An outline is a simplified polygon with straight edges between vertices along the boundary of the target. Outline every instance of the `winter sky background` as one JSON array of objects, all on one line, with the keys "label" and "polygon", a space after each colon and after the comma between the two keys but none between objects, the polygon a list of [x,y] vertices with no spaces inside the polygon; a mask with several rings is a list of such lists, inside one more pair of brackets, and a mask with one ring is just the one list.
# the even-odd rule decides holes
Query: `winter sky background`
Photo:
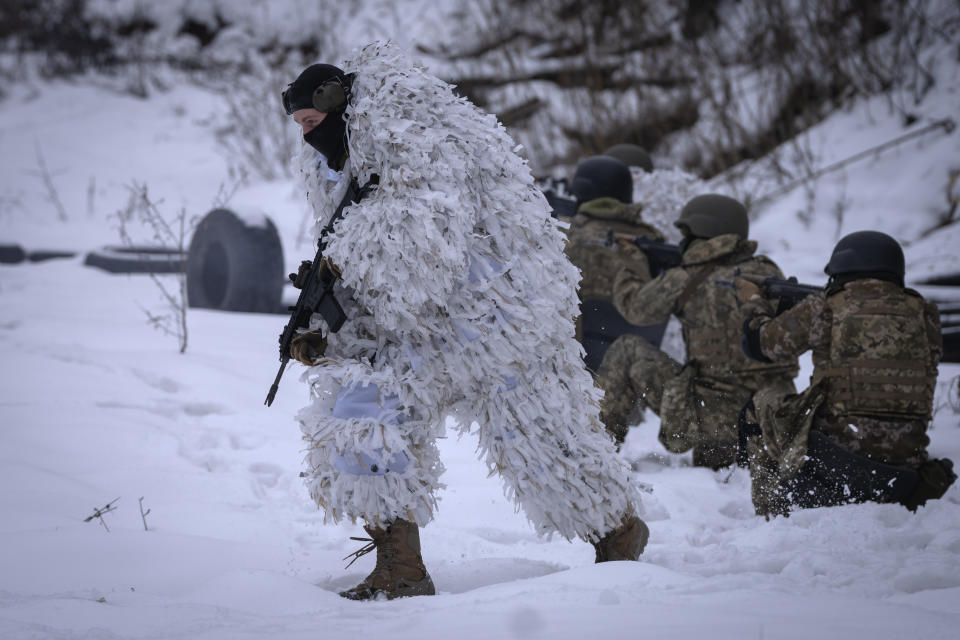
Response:
[{"label": "winter sky background", "polygon": [[[475,439],[448,437],[439,446],[447,471],[437,519],[421,531],[424,559],[438,589],[436,597],[364,603],[342,600],[336,592],[357,583],[373,566],[372,554],[345,570],[343,558],[361,545],[348,537],[364,535],[359,525],[326,523],[300,482],[303,447],[294,415],[308,400],[298,364],[288,371],[272,408],[261,404],[277,368],[276,338],[286,319],[280,315],[188,310],[189,348],[181,355],[176,340],[148,326],[146,312],[164,312],[160,290],[146,275],[113,275],[82,264],[84,253],[119,242],[118,217],[134,185],[145,185],[163,215],[201,217],[216,204],[269,217],[280,230],[288,271],[313,253],[303,233],[307,206],[295,178],[238,178],[238,159],[222,141],[229,120],[224,87],[197,86],[170,72],[167,86],[141,99],[119,89],[116,81],[89,75],[67,81],[32,79],[7,86],[0,107],[0,244],[75,252],[74,258],[0,266],[0,637],[5,638],[473,638],[956,638],[960,612],[960,485],[913,515],[899,506],[870,504],[804,511],[768,522],[753,515],[747,471],[693,469],[689,455],[670,455],[656,442],[657,418],[651,414],[632,430],[622,451],[643,487],[651,540],[640,562],[593,565],[593,548],[583,541],[539,540],[474,457]],[[886,231],[904,243],[909,283],[960,271],[960,224],[929,232],[933,220],[960,197],[960,180],[948,182],[949,171],[960,171],[960,132],[935,128],[770,200],[753,210],[752,235],[785,272],[816,285],[835,240],[860,228]],[[936,83],[916,109],[921,119],[906,127],[885,96],[857,100],[807,132],[799,141],[824,167],[959,113],[960,66],[955,43],[926,51]],[[443,3],[421,21],[413,3],[370,2],[342,41],[392,36],[405,47],[443,29]],[[960,461],[960,364],[941,365],[929,453]],[[708,186],[725,193],[772,193],[763,160],[742,168],[733,184],[721,176]],[[300,30],[293,2],[262,6],[264,24]],[[918,286],[928,295],[960,300],[957,289]],[[116,510],[86,522],[95,509],[115,500]],[[134,240],[150,242],[149,230],[133,225]],[[811,365],[806,357],[797,384],[805,387]],[[673,164],[655,157],[659,170]]]}]

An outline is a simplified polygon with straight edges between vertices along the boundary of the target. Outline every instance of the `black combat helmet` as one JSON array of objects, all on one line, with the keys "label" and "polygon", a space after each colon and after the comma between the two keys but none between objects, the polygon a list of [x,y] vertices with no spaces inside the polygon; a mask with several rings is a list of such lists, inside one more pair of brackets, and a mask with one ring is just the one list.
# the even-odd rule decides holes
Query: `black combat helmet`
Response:
[{"label": "black combat helmet", "polygon": [[737,200],[731,197],[719,194],[704,194],[693,198],[685,204],[678,219],[674,224],[693,237],[706,239],[726,234],[734,233],[743,239],[748,239],[749,223],[746,207]]},{"label": "black combat helmet", "polygon": [[884,233],[876,231],[859,231],[848,234],[839,240],[824,271],[833,278],[850,274],[862,274],[861,277],[872,277],[886,275],[894,277],[896,282],[902,285],[905,273],[905,260],[901,246],[895,239]]},{"label": "black combat helmet", "polygon": [[621,161],[609,156],[601,155],[588,158],[579,163],[570,186],[570,191],[575,197],[579,204],[603,197],[609,197],[614,198],[624,203],[631,203],[633,190],[632,179],[629,168]]},{"label": "black combat helmet", "polygon": [[621,143],[613,146],[605,150],[602,154],[608,156],[618,159],[629,167],[638,167],[648,173],[652,172],[654,169],[652,161],[648,153],[638,145],[626,143]]}]

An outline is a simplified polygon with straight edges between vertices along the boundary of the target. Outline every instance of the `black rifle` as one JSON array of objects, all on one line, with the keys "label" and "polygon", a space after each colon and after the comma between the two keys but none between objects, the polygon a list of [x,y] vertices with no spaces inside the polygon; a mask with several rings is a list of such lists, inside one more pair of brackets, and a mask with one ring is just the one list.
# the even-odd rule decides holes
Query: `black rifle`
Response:
[{"label": "black rifle", "polygon": [[633,238],[633,244],[639,248],[646,256],[650,267],[651,276],[655,277],[671,268],[679,266],[682,262],[682,252],[679,246],[638,236]]},{"label": "black rifle", "polygon": [[346,193],[336,209],[332,218],[321,233],[315,258],[311,261],[302,261],[296,274],[289,274],[289,278],[300,291],[296,305],[290,306],[291,316],[279,337],[279,350],[281,366],[265,400],[265,405],[271,406],[277,391],[279,383],[291,356],[290,347],[299,330],[308,327],[311,316],[316,312],[325,320],[329,332],[337,333],[347,318],[345,313],[333,293],[334,285],[338,277],[328,265],[323,255],[326,245],[326,237],[332,230],[335,223],[342,217],[344,208],[361,200],[378,181],[375,175],[371,181],[361,189],[356,179],[351,180]]},{"label": "black rifle", "polygon": [[[811,285],[798,283],[796,277],[791,277],[785,280],[773,277],[768,277],[751,274],[742,274],[736,269],[734,277],[741,277],[752,282],[758,286],[763,297],[769,299],[778,300],[778,305],[776,311],[777,315],[791,308],[809,295],[824,291],[822,286]],[[725,279],[716,279],[716,283],[736,289],[734,281]]]}]

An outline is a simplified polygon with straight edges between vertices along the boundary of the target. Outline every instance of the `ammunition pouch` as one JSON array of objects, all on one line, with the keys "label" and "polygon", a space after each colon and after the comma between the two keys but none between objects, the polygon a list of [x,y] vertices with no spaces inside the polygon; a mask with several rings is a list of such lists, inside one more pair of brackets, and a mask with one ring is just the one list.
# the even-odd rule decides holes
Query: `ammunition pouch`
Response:
[{"label": "ammunition pouch", "polygon": [[660,410],[661,426],[658,438],[665,448],[673,453],[682,453],[693,448],[705,447],[715,452],[710,453],[705,450],[694,453],[695,465],[718,467],[732,464],[737,443],[736,434],[725,424],[719,425],[716,418],[718,411],[733,413],[739,401],[732,399],[745,394],[742,390],[730,384],[702,375],[700,365],[695,362],[687,362],[680,374],[664,382]]},{"label": "ammunition pouch", "polygon": [[669,379],[664,383],[660,411],[661,425],[658,438],[665,448],[672,453],[684,453],[697,444],[700,417],[697,409],[696,394],[694,383],[697,371],[695,366],[686,365],[680,374]]}]

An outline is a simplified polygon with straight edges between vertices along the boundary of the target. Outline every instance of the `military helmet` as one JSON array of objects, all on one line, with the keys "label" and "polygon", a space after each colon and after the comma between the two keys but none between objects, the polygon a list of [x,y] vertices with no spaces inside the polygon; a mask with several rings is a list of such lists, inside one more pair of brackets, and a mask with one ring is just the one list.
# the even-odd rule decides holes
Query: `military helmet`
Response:
[{"label": "military helmet", "polygon": [[895,239],[884,233],[876,231],[859,231],[848,234],[838,241],[824,270],[830,277],[844,274],[865,272],[870,273],[887,273],[895,275],[901,283],[905,273],[905,260],[901,246]]},{"label": "military helmet", "polygon": [[731,197],[719,194],[704,194],[693,198],[685,204],[678,219],[674,224],[696,238],[710,238],[721,235],[735,233],[743,239],[748,239],[749,223],[746,207],[737,200]]},{"label": "military helmet", "polygon": [[609,156],[619,160],[629,167],[638,167],[649,173],[654,170],[652,161],[648,153],[638,145],[626,143],[621,143],[604,150],[603,155]]},{"label": "military helmet", "polygon": [[632,177],[629,168],[621,161],[609,156],[601,155],[587,158],[578,165],[569,189],[579,204],[602,197],[609,197],[614,198],[624,203],[631,203],[633,190]]}]

